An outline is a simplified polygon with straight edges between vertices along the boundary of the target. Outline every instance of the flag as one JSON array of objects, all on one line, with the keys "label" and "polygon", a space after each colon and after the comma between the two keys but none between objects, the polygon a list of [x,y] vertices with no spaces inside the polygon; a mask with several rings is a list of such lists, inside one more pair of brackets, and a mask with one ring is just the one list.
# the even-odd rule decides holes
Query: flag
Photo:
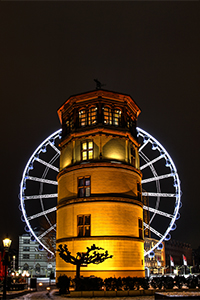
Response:
[{"label": "flag", "polygon": [[185,256],[183,254],[183,265],[187,266],[187,260]]},{"label": "flag", "polygon": [[160,267],[161,265],[161,263],[159,257],[157,259],[157,266]]},{"label": "flag", "polygon": [[172,256],[170,254],[170,266],[174,266],[174,262]]}]

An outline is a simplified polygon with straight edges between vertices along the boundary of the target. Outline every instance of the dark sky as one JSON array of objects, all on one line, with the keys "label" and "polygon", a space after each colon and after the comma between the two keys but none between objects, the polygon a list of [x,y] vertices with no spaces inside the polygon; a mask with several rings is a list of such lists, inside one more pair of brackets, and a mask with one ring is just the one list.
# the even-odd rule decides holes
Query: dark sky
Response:
[{"label": "dark sky", "polygon": [[106,89],[131,95],[142,110],[139,120],[138,126],[150,133],[165,147],[172,157],[179,173],[183,195],[182,200],[181,217],[171,238],[190,243],[195,248],[200,246],[200,210],[199,191],[200,104],[199,74],[200,70],[200,3],[195,1],[160,2],[152,1],[105,2],[101,1],[77,2],[13,2],[5,1],[0,3],[0,70],[1,74],[0,87],[1,108],[0,112],[1,132],[1,189],[0,222],[0,239],[7,233],[12,238],[14,245],[17,245],[18,235],[24,233],[24,225],[20,220],[21,213],[18,209],[19,202],[18,195],[23,170],[30,156],[39,144],[60,126],[56,111],[69,96],[95,89],[94,77],[106,84]]}]

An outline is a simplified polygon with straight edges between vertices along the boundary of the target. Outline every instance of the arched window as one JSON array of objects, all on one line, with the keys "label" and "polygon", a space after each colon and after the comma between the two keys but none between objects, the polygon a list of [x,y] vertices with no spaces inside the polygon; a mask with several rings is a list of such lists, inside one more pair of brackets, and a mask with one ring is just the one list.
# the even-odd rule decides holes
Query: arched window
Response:
[{"label": "arched window", "polygon": [[95,125],[97,122],[97,107],[91,107],[90,109],[89,107],[88,118],[88,125]]},{"label": "arched window", "polygon": [[40,264],[36,264],[35,268],[35,272],[36,274],[40,274]]},{"label": "arched window", "polygon": [[80,111],[79,112],[79,126],[83,127],[87,125],[87,114],[85,109],[84,109]]},{"label": "arched window", "polygon": [[130,116],[127,116],[127,127],[131,129],[133,125],[133,122]]},{"label": "arched window", "polygon": [[23,267],[23,270],[29,270],[29,266],[26,262]]},{"label": "arched window", "polygon": [[121,125],[121,110],[117,109],[114,109],[113,118],[113,123],[116,127],[117,126]]},{"label": "arched window", "polygon": [[108,125],[112,125],[112,112],[110,108],[108,107],[104,107],[104,124]]},{"label": "arched window", "polygon": [[74,126],[73,119],[73,115],[71,115],[66,121],[66,123],[67,133],[72,131],[72,130]]}]

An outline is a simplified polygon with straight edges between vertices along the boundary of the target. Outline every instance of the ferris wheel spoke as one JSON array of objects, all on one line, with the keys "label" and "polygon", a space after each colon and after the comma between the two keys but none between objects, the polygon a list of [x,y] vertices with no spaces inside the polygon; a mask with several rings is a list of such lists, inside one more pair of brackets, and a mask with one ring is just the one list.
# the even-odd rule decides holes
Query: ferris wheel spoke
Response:
[{"label": "ferris wheel spoke", "polygon": [[149,138],[145,143],[144,142],[142,146],[140,146],[139,151],[140,153],[142,149],[147,145],[150,140]]},{"label": "ferris wheel spoke", "polygon": [[147,224],[144,222],[143,223],[145,227],[146,228],[147,228],[156,235],[162,239],[163,237],[163,235],[152,227]]},{"label": "ferris wheel spoke", "polygon": [[52,169],[56,171],[57,172],[59,172],[59,168],[56,167],[49,163],[48,163],[45,161],[37,157],[35,157],[35,160],[44,165],[47,166],[47,167]]},{"label": "ferris wheel spoke", "polygon": [[149,161],[149,162],[145,164],[140,167],[140,170],[142,170],[149,166],[150,165],[151,165],[156,162],[165,157],[163,156],[165,155],[161,155],[151,161]]},{"label": "ferris wheel spoke", "polygon": [[39,195],[25,196],[24,195],[23,200],[31,200],[45,198],[57,198],[58,194],[56,193],[54,194],[43,194]]},{"label": "ferris wheel spoke", "polygon": [[172,219],[173,217],[174,216],[170,214],[156,209],[146,206],[143,206],[143,209],[148,210],[148,211],[153,212],[159,215],[161,215],[168,218]]},{"label": "ferris wheel spoke", "polygon": [[60,156],[60,150],[51,142],[49,142],[49,144]]},{"label": "ferris wheel spoke", "polygon": [[56,228],[56,224],[53,225],[47,230],[40,235],[39,234],[38,239],[40,239],[40,240],[50,232]]},{"label": "ferris wheel spoke", "polygon": [[153,177],[151,178],[145,179],[141,181],[142,184],[150,182],[159,180],[164,179],[171,177],[174,177],[175,174],[170,173],[168,174],[162,175]]},{"label": "ferris wheel spoke", "polygon": [[51,184],[54,185],[58,185],[57,181],[50,180],[42,178],[33,177],[31,176],[27,176],[26,180],[27,179],[34,181],[45,183]]},{"label": "ferris wheel spoke", "polygon": [[29,217],[27,217],[28,222],[29,221],[32,220],[41,216],[43,216],[52,212],[56,211],[56,207],[54,207],[45,211],[43,211],[40,213],[33,215]]},{"label": "ferris wheel spoke", "polygon": [[142,192],[142,196],[157,197],[165,197],[170,198],[177,197],[177,194],[173,193],[156,193],[148,192],[144,191],[146,192]]}]

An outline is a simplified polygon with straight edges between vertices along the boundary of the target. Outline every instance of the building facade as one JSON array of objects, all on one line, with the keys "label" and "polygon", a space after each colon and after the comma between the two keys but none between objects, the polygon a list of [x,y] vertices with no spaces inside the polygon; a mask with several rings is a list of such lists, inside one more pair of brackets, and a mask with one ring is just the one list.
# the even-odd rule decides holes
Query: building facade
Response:
[{"label": "building facade", "polygon": [[55,273],[55,258],[50,255],[46,250],[41,249],[40,244],[36,241],[31,239],[30,235],[28,234],[24,234],[21,236],[19,236],[19,243],[18,264],[18,268],[23,274],[23,271],[27,271],[31,276],[37,277],[44,277],[49,276],[51,272]]},{"label": "building facade", "polygon": [[[158,247],[148,255],[145,256],[145,268],[149,271],[145,273],[148,276],[150,276],[150,274],[162,274],[162,276],[165,272],[166,265],[165,254],[165,243],[163,242],[159,244],[159,247]],[[144,246],[145,251],[148,251],[154,247],[158,242],[158,240],[151,238],[149,238],[145,237],[145,241]]]},{"label": "building facade", "polygon": [[[73,256],[78,252],[85,252],[87,248],[94,244],[108,251],[114,257],[98,265],[89,265],[81,268],[81,275],[86,276],[94,275],[104,278],[112,276],[136,276],[141,277],[145,276],[144,267],[143,209],[141,182],[142,175],[140,170],[138,150],[139,146],[137,139],[136,124],[140,109],[130,96],[100,89],[79,95],[72,96],[59,108],[58,113],[62,127],[62,139],[60,145],[61,154],[60,159],[60,171],[58,175],[57,229],[56,248],[61,244],[66,244]],[[65,274],[71,277],[75,277],[75,266],[62,260],[57,253],[56,262],[56,276]]]},{"label": "building facade", "polygon": [[170,256],[172,256],[174,263],[175,266],[182,266],[183,264],[183,254],[186,258],[188,267],[189,266],[193,266],[193,262],[192,249],[190,244],[182,242],[175,240],[171,240],[165,243],[166,260],[166,264],[169,265],[170,263]]}]

